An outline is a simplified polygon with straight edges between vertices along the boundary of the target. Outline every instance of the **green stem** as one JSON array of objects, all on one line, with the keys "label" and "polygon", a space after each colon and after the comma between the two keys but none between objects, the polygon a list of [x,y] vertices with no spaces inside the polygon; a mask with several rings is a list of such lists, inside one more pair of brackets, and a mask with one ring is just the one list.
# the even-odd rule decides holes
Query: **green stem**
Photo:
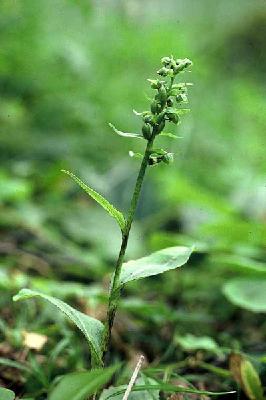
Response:
[{"label": "green stem", "polygon": [[115,269],[114,276],[111,284],[108,307],[102,348],[103,354],[103,358],[109,348],[111,333],[116,312],[121,292],[120,284],[119,284],[122,265],[127,247],[131,227],[137,206],[146,170],[148,165],[150,152],[151,152],[155,135],[153,134],[151,138],[147,143],[146,149],[143,157],[132,198],[124,232],[123,233],[121,246]]}]

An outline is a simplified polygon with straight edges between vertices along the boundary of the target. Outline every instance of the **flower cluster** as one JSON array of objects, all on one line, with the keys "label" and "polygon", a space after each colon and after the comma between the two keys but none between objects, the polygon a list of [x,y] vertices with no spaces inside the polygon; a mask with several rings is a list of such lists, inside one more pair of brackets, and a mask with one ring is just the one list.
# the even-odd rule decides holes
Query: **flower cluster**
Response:
[{"label": "flower cluster", "polygon": [[187,87],[191,84],[187,83],[173,83],[176,75],[184,71],[193,64],[189,59],[178,59],[176,60],[172,57],[165,57],[161,60],[163,67],[157,71],[158,75],[171,79],[168,83],[166,80],[154,79],[156,80],[151,79],[147,80],[151,83],[151,88],[156,90],[156,93],[151,103],[150,111],[145,111],[141,113],[143,120],[142,132],[143,136],[146,140],[150,140],[154,136],[160,134],[163,130],[167,121],[178,124],[180,120],[180,116],[185,110],[176,107],[182,103],[187,103]]},{"label": "flower cluster", "polygon": [[[152,89],[156,91],[153,98],[151,99],[150,110],[141,112],[139,113],[134,110],[135,114],[142,117],[143,123],[141,130],[141,134],[135,133],[123,132],[118,130],[111,124],[109,124],[115,132],[122,136],[143,138],[152,143],[155,137],[160,134],[165,136],[176,137],[175,135],[164,132],[164,130],[166,123],[172,123],[177,125],[180,121],[180,116],[190,110],[186,108],[181,107],[188,102],[187,96],[188,86],[193,84],[183,82],[175,83],[175,79],[177,75],[184,72],[192,66],[192,62],[188,59],[176,59],[172,56],[170,57],[163,57],[161,60],[162,66],[157,72],[160,78],[156,79],[148,79]],[[155,165],[161,162],[169,163],[173,159],[173,155],[161,149],[156,149],[150,154],[149,165]],[[143,155],[131,152],[131,156],[133,155],[138,157]]]}]

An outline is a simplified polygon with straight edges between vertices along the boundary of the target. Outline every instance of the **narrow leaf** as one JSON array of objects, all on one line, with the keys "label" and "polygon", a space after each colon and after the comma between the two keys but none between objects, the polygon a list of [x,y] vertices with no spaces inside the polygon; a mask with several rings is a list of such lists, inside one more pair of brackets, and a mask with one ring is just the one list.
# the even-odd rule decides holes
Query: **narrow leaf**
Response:
[{"label": "narrow leaf", "polygon": [[136,133],[124,132],[117,129],[113,124],[109,123],[109,125],[114,131],[116,133],[121,136],[125,137],[138,138],[143,139],[143,136],[140,134]]},{"label": "narrow leaf", "polygon": [[102,336],[104,328],[103,324],[98,320],[89,316],[84,314],[70,306],[66,303],[58,299],[48,295],[35,291],[28,289],[23,289],[12,299],[15,301],[23,300],[34,297],[40,297],[43,299],[48,301],[54,305],[70,319],[82,332],[86,338],[89,344],[92,354],[93,359],[96,361],[97,365],[101,365],[101,346]]},{"label": "narrow leaf", "polygon": [[104,369],[97,369],[89,371],[83,372],[74,373],[63,376],[48,398],[48,400],[64,400],[68,399],[75,400],[84,400],[91,396],[108,382],[116,370],[117,370],[118,366],[117,365]]},{"label": "narrow leaf", "polygon": [[181,139],[184,137],[181,137],[169,132],[162,132],[158,135],[163,136],[164,136],[176,139]]},{"label": "narrow leaf", "polygon": [[[219,396],[236,393],[235,391],[221,392],[213,392],[205,390],[199,390],[190,388],[186,388],[182,386],[177,386],[170,384],[164,383],[155,384],[137,385],[132,388],[132,392],[137,392],[147,390],[152,391],[150,392],[159,390],[170,393],[189,393],[202,395],[213,396]],[[100,400],[110,400],[108,399],[121,400],[118,396],[123,394],[127,386],[122,386],[115,388],[118,390],[112,390],[108,396],[102,397],[101,396]]]},{"label": "narrow leaf", "polygon": [[185,264],[188,260],[194,248],[180,246],[163,249],[148,256],[141,258],[137,260],[124,263],[121,270],[120,281],[121,286],[128,282],[139,279],[158,274],[180,267]]},{"label": "narrow leaf", "polygon": [[3,400],[14,400],[15,398],[15,393],[12,391],[8,389],[1,387],[0,388],[0,399]]},{"label": "narrow leaf", "polygon": [[112,204],[101,195],[93,189],[88,186],[77,177],[77,176],[70,172],[65,170],[61,170],[63,172],[71,177],[83,190],[99,204],[114,218],[115,218],[119,225],[122,231],[124,230],[125,226],[125,219],[122,213],[115,208]]}]

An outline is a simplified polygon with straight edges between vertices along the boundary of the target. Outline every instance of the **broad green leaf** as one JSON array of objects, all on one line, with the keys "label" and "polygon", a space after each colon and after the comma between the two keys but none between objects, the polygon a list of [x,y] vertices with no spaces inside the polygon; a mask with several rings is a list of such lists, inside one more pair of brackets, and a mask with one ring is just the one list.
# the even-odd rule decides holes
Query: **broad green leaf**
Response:
[{"label": "broad green leaf", "polygon": [[12,391],[8,389],[0,387],[0,399],[3,400],[14,400],[15,398],[15,393]]},{"label": "broad green leaf", "polygon": [[143,135],[142,134],[126,132],[121,131],[116,128],[113,124],[109,123],[109,125],[114,131],[116,133],[119,135],[124,137],[137,138],[143,139]]},{"label": "broad green leaf", "polygon": [[117,365],[104,369],[95,369],[90,371],[73,373],[63,376],[57,385],[52,391],[50,395],[48,396],[48,400],[84,400],[92,395],[108,382],[116,370],[117,370],[118,366]]},{"label": "broad green leaf", "polygon": [[61,171],[63,172],[71,177],[83,190],[99,204],[114,218],[115,218],[119,225],[122,231],[124,230],[126,222],[124,217],[122,213],[115,208],[112,204],[101,195],[93,189],[88,186],[75,175],[72,173],[68,171],[64,170]]},{"label": "broad green leaf", "polygon": [[257,372],[253,366],[248,360],[244,359],[241,363],[240,367],[241,377],[243,388],[247,395],[250,400],[263,400],[263,390],[261,382],[259,376]]},{"label": "broad green leaf", "polygon": [[188,334],[184,336],[177,336],[175,339],[176,343],[178,344],[186,351],[204,350],[216,353],[221,353],[221,350],[217,344],[211,337],[205,336],[198,337],[191,334]]},{"label": "broad green leaf", "polygon": [[123,285],[128,282],[139,279],[158,274],[180,267],[185,264],[188,260],[194,248],[185,247],[181,246],[171,247],[155,252],[148,256],[135,260],[124,263],[121,270],[120,281],[120,285]]},{"label": "broad green leaf", "polygon": [[104,326],[100,321],[96,319],[84,314],[70,306],[66,303],[58,299],[48,295],[35,291],[28,289],[23,289],[13,298],[15,302],[16,301],[23,300],[34,297],[40,297],[48,301],[57,307],[80,329],[86,338],[89,344],[92,354],[93,359],[96,360],[97,365],[101,365],[101,356],[100,358],[101,350],[101,343]]},{"label": "broad green leaf", "polygon": [[266,279],[244,279],[236,278],[229,281],[225,284],[223,288],[223,292],[229,301],[236,305],[254,312],[266,312]]}]

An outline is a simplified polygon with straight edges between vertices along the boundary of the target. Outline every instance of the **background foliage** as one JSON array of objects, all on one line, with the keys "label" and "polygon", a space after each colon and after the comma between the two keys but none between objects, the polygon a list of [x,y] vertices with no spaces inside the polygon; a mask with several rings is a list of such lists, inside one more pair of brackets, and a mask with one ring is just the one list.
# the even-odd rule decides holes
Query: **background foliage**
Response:
[{"label": "background foliage", "polygon": [[[0,4],[0,125],[1,129],[0,204],[1,245],[0,296],[1,313],[0,326],[1,384],[22,393],[26,392],[42,400],[56,375],[88,367],[86,344],[50,306],[31,301],[25,308],[10,301],[19,287],[27,286],[62,298],[101,319],[104,315],[108,282],[105,275],[110,273],[119,247],[119,234],[114,222],[107,216],[60,172],[61,168],[73,170],[120,209],[126,211],[139,162],[128,157],[128,150],[142,151],[142,143],[116,136],[108,125],[109,120],[122,130],[138,132],[141,126],[131,109],[145,109],[150,90],[145,78],[152,77],[161,57],[168,54],[193,59],[194,67],[189,80],[195,84],[190,90],[191,112],[177,129],[178,140],[160,139],[175,155],[175,164],[151,168],[146,181],[129,246],[128,260],[168,246],[196,244],[197,251],[190,263],[181,270],[129,285],[116,321],[111,360],[126,359],[132,362],[141,351],[155,367],[181,362],[178,372],[183,377],[190,376],[190,382],[212,389],[226,389],[234,387],[230,380],[218,378],[210,365],[227,369],[229,350],[240,350],[249,354],[261,374],[265,369],[266,349],[265,345],[266,277],[265,261],[266,227],[265,131],[266,127],[265,61],[266,6],[263,0],[243,0],[215,2],[211,0],[167,1],[141,1],[3,0]],[[45,347],[38,352],[26,348],[24,331],[41,333],[49,338]]]}]

